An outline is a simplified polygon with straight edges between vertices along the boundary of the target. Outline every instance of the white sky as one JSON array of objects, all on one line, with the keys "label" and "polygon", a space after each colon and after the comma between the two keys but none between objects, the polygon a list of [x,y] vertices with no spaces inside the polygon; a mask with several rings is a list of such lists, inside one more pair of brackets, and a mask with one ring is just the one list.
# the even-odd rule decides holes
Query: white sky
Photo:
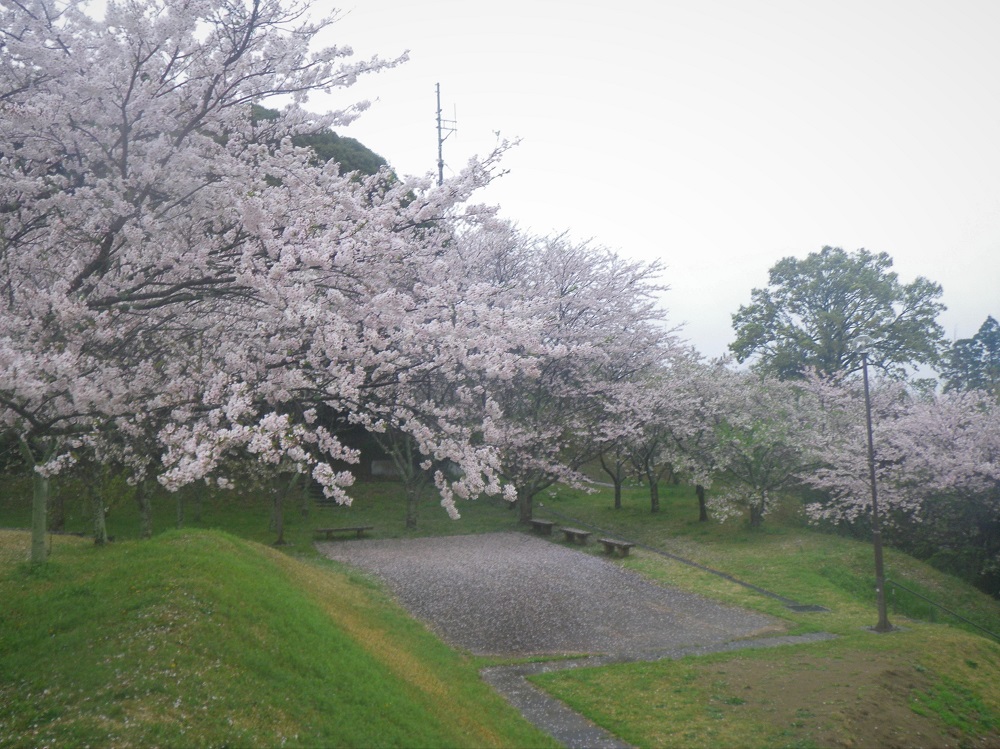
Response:
[{"label": "white sky", "polygon": [[567,230],[578,239],[592,238],[626,256],[665,262],[669,317],[704,355],[720,355],[732,340],[731,314],[750,301],[751,288],[766,286],[768,269],[783,256],[803,257],[825,245],[890,253],[903,283],[921,275],[942,285],[948,310],[940,319],[950,338],[972,337],[989,314],[1000,315],[1000,2],[961,0],[624,0],[597,3],[589,0],[346,0],[341,6],[323,0],[316,9],[337,7],[346,14],[334,27],[336,42],[353,46],[359,57],[392,57],[409,49],[411,62],[364,80],[330,107],[360,98],[378,99],[362,119],[343,131],[385,157],[399,173],[420,175],[437,172],[436,83],[441,83],[443,117],[457,120],[458,131],[444,142],[446,175],[458,172],[472,155],[489,153],[497,136],[523,140],[506,161],[510,172],[482,196],[523,227],[541,233]]}]

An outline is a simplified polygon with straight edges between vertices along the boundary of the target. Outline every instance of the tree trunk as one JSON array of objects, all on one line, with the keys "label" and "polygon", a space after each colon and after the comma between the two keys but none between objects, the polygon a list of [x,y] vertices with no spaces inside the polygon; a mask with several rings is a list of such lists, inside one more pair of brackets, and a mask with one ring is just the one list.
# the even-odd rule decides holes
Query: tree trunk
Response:
[{"label": "tree trunk", "polygon": [[750,506],[750,524],[751,528],[759,528],[762,524],[764,516],[763,502],[751,501]]},{"label": "tree trunk", "polygon": [[152,535],[152,514],[149,488],[146,480],[142,479],[136,484],[135,497],[139,512],[140,528],[140,538],[145,539],[150,539]]},{"label": "tree trunk", "polygon": [[411,463],[409,472],[404,474],[404,489],[407,502],[406,519],[406,528],[410,530],[417,528],[419,507],[421,503],[428,484],[428,477],[426,472]]},{"label": "tree trunk", "polygon": [[295,489],[301,474],[293,473],[286,487],[281,487],[275,486],[276,479],[271,483],[272,503],[271,528],[277,533],[277,538],[273,545],[279,546],[287,543],[284,537],[284,502],[286,498]]},{"label": "tree trunk", "polygon": [[273,529],[277,535],[274,545],[278,546],[286,544],[283,533],[284,532],[283,511],[283,501],[286,492],[276,487],[272,486],[271,492],[272,496],[272,517]]},{"label": "tree trunk", "polygon": [[708,522],[708,517],[707,508],[705,494],[706,494],[704,486],[697,484],[695,489],[699,504],[699,522]]},{"label": "tree trunk", "polygon": [[57,488],[55,492],[50,492],[48,512],[48,529],[51,531],[63,531],[65,528],[65,508],[64,493]]},{"label": "tree trunk", "polygon": [[621,509],[622,488],[624,473],[623,461],[618,457],[618,453],[616,450],[616,458],[613,465],[610,466],[603,453],[599,458],[602,468],[612,479],[614,490],[614,507],[617,511]]},{"label": "tree trunk", "polygon": [[528,524],[532,518],[532,510],[533,494],[519,489],[517,492],[517,502],[519,509],[519,522],[523,524]]},{"label": "tree trunk", "polygon": [[22,439],[20,443],[21,450],[32,473],[32,482],[33,488],[30,560],[32,564],[40,564],[45,562],[48,557],[45,540],[50,487],[50,480],[35,470],[37,465],[46,463],[51,457],[55,446],[49,445],[43,445],[41,461],[37,459],[35,453],[27,441]]},{"label": "tree trunk", "polygon": [[417,528],[419,497],[419,491],[408,483],[405,487],[406,503],[406,507],[405,526],[407,530],[412,530]]},{"label": "tree trunk", "polygon": [[102,481],[100,486],[97,482],[91,483],[88,492],[93,520],[94,540],[95,545],[102,546],[108,544],[108,536],[107,532],[105,507],[100,489],[104,482]]},{"label": "tree trunk", "polygon": [[299,493],[300,505],[300,511],[301,517],[306,518],[310,515],[310,481],[308,475],[302,475],[301,488]]},{"label": "tree trunk", "polygon": [[49,497],[50,479],[33,470],[32,536],[31,541],[31,563],[35,564],[44,563],[47,558],[47,553],[45,541],[47,514],[47,508]]},{"label": "tree trunk", "polygon": [[176,528],[180,529],[184,527],[185,513],[183,490],[180,490],[175,493],[176,499]]},{"label": "tree trunk", "polygon": [[649,474],[648,476],[651,506],[651,513],[657,513],[660,509],[659,492],[658,488],[659,480],[655,475]]}]

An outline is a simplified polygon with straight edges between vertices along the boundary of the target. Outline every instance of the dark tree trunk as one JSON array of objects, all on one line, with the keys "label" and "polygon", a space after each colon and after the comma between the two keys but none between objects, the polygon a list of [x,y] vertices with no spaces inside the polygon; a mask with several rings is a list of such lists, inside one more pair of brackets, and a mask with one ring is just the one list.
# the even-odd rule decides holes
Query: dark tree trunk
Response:
[{"label": "dark tree trunk", "polygon": [[94,540],[94,544],[102,546],[108,544],[108,537],[106,523],[106,513],[104,504],[100,489],[104,482],[99,485],[96,481],[90,485],[88,492],[93,520]]},{"label": "dark tree trunk", "polygon": [[656,513],[660,511],[659,491],[658,488],[659,480],[654,476],[649,476],[649,483],[651,507],[651,512]]},{"label": "dark tree trunk", "polygon": [[603,453],[600,457],[600,463],[604,471],[611,477],[614,488],[614,508],[619,511],[622,506],[622,487],[625,474],[624,463],[617,451],[614,464],[610,466]]},{"label": "dark tree trunk", "polygon": [[708,517],[705,494],[706,496],[705,487],[697,483],[695,489],[699,504],[699,522],[707,522],[709,518]]},{"label": "dark tree trunk", "polygon": [[517,490],[517,501],[519,509],[519,521],[523,524],[528,524],[532,518],[532,512],[533,494],[526,491]]},{"label": "dark tree trunk", "polygon": [[181,490],[176,492],[175,496],[176,498],[176,528],[180,529],[184,527],[185,517],[185,511],[183,490]]},{"label": "dark tree trunk", "polygon": [[419,509],[428,480],[427,474],[419,466],[409,463],[407,472],[403,473],[404,481],[404,489],[406,500],[406,529],[412,530],[417,528],[418,522]]},{"label": "dark tree trunk", "polygon": [[420,502],[424,491],[429,481],[429,472],[420,466],[421,458],[411,437],[399,432],[388,431],[381,437],[376,435],[375,440],[391,460],[402,482],[406,501],[405,526],[407,530],[417,529]]},{"label": "dark tree trunk", "polygon": [[45,542],[47,515],[47,508],[50,491],[50,479],[33,470],[32,536],[30,561],[34,564],[45,562],[48,555]]},{"label": "dark tree trunk", "polygon": [[271,528],[277,535],[274,545],[279,546],[287,543],[284,537],[284,503],[286,498],[295,490],[301,475],[293,472],[287,486],[279,486],[277,477],[270,482],[272,501]]},{"label": "dark tree trunk", "polygon": [[272,517],[273,529],[277,535],[274,545],[278,546],[287,544],[284,538],[283,503],[285,492],[278,487],[272,486],[271,492],[272,496]]},{"label": "dark tree trunk", "polygon": [[418,524],[419,492],[414,490],[412,486],[407,486],[405,491],[406,497],[406,510],[405,527],[409,530],[416,529]]},{"label": "dark tree trunk", "polygon": [[65,504],[63,492],[59,491],[57,487],[56,491],[50,493],[48,509],[48,527],[50,531],[63,531],[65,528]]},{"label": "dark tree trunk", "polygon": [[300,513],[303,518],[309,517],[310,511],[310,481],[308,475],[303,475],[301,480],[299,496],[300,502]]},{"label": "dark tree trunk", "polygon": [[136,484],[135,491],[135,499],[139,510],[140,528],[140,538],[145,539],[150,539],[152,535],[152,513],[149,486],[147,479],[143,479]]},{"label": "dark tree trunk", "polygon": [[54,446],[43,444],[41,455],[36,455],[36,452],[26,440],[22,439],[20,445],[23,454],[31,472],[33,488],[30,560],[31,564],[40,564],[46,562],[48,554],[46,546],[47,516],[50,497],[50,479],[34,470],[36,466],[48,462],[54,450]]}]

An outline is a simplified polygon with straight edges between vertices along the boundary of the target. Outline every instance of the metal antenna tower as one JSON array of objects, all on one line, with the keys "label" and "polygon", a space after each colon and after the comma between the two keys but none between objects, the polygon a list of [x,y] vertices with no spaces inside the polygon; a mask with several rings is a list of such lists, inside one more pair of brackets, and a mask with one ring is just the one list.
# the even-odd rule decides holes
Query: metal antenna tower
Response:
[{"label": "metal antenna tower", "polygon": [[442,120],[440,87],[440,83],[436,83],[437,105],[437,130],[438,152],[438,182],[439,186],[443,184],[444,174],[443,145],[444,142],[450,134],[457,131],[457,122],[455,119],[449,120]]}]

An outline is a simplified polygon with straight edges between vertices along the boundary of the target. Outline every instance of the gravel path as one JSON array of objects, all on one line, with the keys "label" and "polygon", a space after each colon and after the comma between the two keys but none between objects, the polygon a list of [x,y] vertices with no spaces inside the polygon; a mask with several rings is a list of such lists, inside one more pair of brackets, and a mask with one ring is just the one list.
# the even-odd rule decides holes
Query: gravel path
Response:
[{"label": "gravel path", "polygon": [[627,744],[532,685],[525,677],[547,671],[605,665],[613,662],[675,658],[716,651],[789,645],[828,639],[831,635],[777,636],[784,630],[776,619],[719,604],[699,596],[653,584],[607,560],[546,539],[517,533],[392,540],[366,540],[317,543],[317,547],[327,556],[371,572],[386,583],[401,603],[452,645],[480,655],[516,656],[577,653],[582,658],[486,668],[481,676],[532,722],[569,749],[629,749]]},{"label": "gravel path", "polygon": [[406,608],[454,646],[478,655],[519,656],[551,654],[602,654],[629,659],[683,647],[709,646],[783,631],[777,619],[718,604],[703,597],[657,585],[605,559],[550,540],[519,533],[496,533],[479,535],[406,539],[342,541],[316,544],[324,555],[366,570],[383,580]]}]

